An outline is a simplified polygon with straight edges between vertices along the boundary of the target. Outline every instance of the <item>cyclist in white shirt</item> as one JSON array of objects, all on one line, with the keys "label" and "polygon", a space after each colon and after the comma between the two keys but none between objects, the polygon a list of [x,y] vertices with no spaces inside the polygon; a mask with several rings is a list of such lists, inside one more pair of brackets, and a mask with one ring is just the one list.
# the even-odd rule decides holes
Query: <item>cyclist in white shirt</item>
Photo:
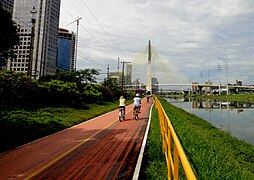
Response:
[{"label": "cyclist in white shirt", "polygon": [[133,114],[135,117],[135,110],[138,109],[140,113],[141,103],[141,97],[140,99],[139,94],[136,94],[136,95],[133,100],[134,101]]}]

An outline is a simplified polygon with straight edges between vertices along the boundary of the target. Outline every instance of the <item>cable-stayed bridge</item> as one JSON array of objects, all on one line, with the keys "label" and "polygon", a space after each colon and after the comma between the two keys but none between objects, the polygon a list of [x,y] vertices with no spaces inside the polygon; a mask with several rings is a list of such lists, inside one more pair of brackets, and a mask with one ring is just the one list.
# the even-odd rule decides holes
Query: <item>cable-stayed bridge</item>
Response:
[{"label": "cable-stayed bridge", "polygon": [[[139,81],[143,83],[138,83],[126,84],[124,88],[131,89],[142,89],[145,91],[149,91],[151,92],[156,89],[156,91],[161,91],[169,89],[173,91],[182,90],[189,90],[201,92],[205,90],[212,92],[213,90],[222,91],[240,91],[238,90],[254,91],[254,86],[226,84],[207,82],[209,83],[197,83],[199,82],[191,83],[189,82],[186,77],[175,70],[174,65],[164,60],[155,49],[151,46],[151,42],[149,40],[148,46],[141,52],[137,56],[133,58],[132,65],[133,65],[132,78],[137,82]],[[151,79],[155,78],[156,80],[155,82]],[[189,83],[184,83],[188,81]]]}]

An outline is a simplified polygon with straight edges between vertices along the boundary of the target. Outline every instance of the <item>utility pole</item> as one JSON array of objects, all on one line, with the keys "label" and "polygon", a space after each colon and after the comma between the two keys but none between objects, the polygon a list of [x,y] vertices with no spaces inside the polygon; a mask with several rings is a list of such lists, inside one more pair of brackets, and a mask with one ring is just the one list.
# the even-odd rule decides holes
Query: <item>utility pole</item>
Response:
[{"label": "utility pole", "polygon": [[76,22],[77,22],[76,38],[75,51],[74,66],[74,71],[76,71],[77,58],[77,54],[78,42],[78,36],[79,24],[79,20],[83,18],[82,17],[78,17],[76,20],[66,25],[67,26]]},{"label": "utility pole", "polygon": [[119,76],[119,64],[120,58],[118,56],[118,61],[117,72]]},{"label": "utility pole", "polygon": [[226,84],[227,91],[227,95],[229,95],[229,91],[228,80],[228,62],[225,63],[227,74],[227,86]]},{"label": "utility pole", "polygon": [[107,66],[107,80],[109,80],[109,63]]},{"label": "utility pole", "polygon": [[130,62],[123,61],[120,63],[124,64],[122,66],[122,78],[121,87],[121,91],[124,92],[124,68],[125,64],[130,63],[132,62]]},{"label": "utility pole", "polygon": [[222,65],[218,64],[218,69],[219,83],[219,95],[221,95],[221,91],[220,80],[220,76],[221,66]]},{"label": "utility pole", "polygon": [[118,56],[118,60],[117,71],[118,83],[120,86],[120,75],[119,71],[120,65],[120,58]]},{"label": "utility pole", "polygon": [[202,84],[203,78],[203,74],[204,73],[200,72],[201,83],[199,84]]},{"label": "utility pole", "polygon": [[[32,77],[32,73],[33,59],[33,53],[34,45],[35,29],[35,25],[36,21],[34,17],[34,14],[38,12],[35,9],[35,7],[33,7],[32,11],[29,12],[32,14],[32,20],[31,18],[32,26],[31,35],[30,46],[30,50],[29,59],[28,70],[27,72],[28,76]],[[37,69],[34,70],[37,71]],[[33,77],[36,78],[36,76]]]}]

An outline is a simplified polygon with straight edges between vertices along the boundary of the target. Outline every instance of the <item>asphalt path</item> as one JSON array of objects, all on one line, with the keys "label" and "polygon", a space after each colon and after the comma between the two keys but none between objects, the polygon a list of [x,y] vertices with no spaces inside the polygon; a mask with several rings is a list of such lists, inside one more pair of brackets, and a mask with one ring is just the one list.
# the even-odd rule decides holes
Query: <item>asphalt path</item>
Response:
[{"label": "asphalt path", "polygon": [[120,123],[118,119],[118,109],[85,122],[54,134],[22,146],[6,153],[0,154],[0,179],[75,179],[131,179],[135,168],[147,125],[152,101],[148,103],[143,98],[141,109],[138,120],[134,120],[132,111],[133,105],[126,106],[126,120]]}]

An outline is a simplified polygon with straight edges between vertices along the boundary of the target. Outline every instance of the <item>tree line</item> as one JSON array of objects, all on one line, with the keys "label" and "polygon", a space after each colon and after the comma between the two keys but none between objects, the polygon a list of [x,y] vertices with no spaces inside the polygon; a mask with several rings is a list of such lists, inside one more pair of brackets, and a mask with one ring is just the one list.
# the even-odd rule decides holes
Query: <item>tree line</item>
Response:
[{"label": "tree line", "polygon": [[7,109],[14,108],[18,109],[22,108],[29,109],[33,108],[54,107],[66,107],[83,108],[87,104],[96,103],[111,102],[117,100],[121,94],[121,90],[116,79],[111,79],[105,80],[100,84],[96,84],[97,75],[99,75],[98,71],[94,69],[89,69],[79,70],[75,72],[67,72],[57,69],[55,75],[50,75],[44,76],[37,80],[35,80],[24,73],[18,73],[13,71],[9,71],[5,70],[0,72],[0,109]]}]

